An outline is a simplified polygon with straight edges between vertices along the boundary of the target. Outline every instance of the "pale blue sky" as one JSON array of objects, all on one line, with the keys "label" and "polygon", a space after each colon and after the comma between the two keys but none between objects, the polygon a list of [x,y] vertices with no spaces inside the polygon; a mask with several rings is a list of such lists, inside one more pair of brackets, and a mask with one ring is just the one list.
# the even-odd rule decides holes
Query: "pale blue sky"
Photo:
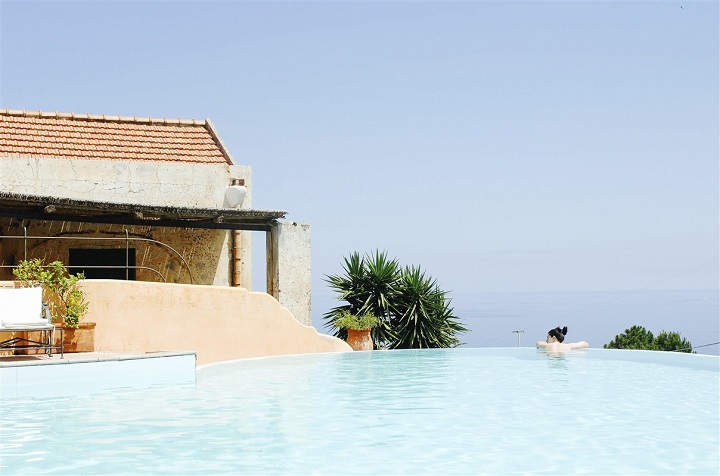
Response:
[{"label": "pale blue sky", "polygon": [[340,272],[343,255],[381,248],[405,264],[420,264],[445,289],[459,292],[636,290],[659,282],[653,289],[718,288],[718,261],[686,273],[719,257],[718,2],[238,2],[47,2],[1,1],[0,108],[133,116],[211,119],[238,163],[253,166],[255,208],[288,210],[288,218],[312,226],[314,294],[329,294],[323,277]]}]

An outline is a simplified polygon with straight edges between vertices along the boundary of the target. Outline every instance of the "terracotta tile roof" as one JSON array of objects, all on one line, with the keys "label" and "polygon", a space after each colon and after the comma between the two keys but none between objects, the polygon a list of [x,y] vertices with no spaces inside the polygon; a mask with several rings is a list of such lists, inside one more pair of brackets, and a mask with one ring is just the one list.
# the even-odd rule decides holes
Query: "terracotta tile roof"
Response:
[{"label": "terracotta tile roof", "polygon": [[79,115],[63,113],[32,112],[0,109],[0,157],[47,157],[110,160],[135,160],[233,164],[232,158],[215,132],[210,121],[159,119],[111,116]]}]

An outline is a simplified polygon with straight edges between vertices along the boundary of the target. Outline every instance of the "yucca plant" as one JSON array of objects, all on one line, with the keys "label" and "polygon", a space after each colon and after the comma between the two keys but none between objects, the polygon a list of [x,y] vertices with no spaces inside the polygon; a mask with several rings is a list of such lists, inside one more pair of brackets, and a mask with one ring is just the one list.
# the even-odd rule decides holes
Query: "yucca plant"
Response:
[{"label": "yucca plant", "polygon": [[336,328],[335,335],[343,339],[347,337],[347,330],[337,326],[336,321],[344,311],[354,315],[372,314],[378,318],[377,324],[372,328],[372,335],[375,348],[385,347],[394,340],[394,333],[390,324],[392,296],[398,276],[399,265],[396,260],[388,260],[386,252],[377,251],[372,255],[366,255],[362,258],[359,253],[355,252],[345,259],[344,274],[328,276],[326,280],[331,288],[339,294],[338,299],[348,303],[332,309],[323,316],[326,321],[326,328]]},{"label": "yucca plant", "polygon": [[338,299],[347,303],[334,308],[324,315],[327,328],[334,328],[336,336],[346,339],[347,330],[338,325],[339,316],[346,312],[357,315],[372,314],[378,317],[378,324],[371,330],[375,348],[407,348],[456,347],[460,342],[456,335],[467,331],[454,314],[445,292],[438,287],[434,279],[425,276],[418,266],[402,270],[396,259],[389,260],[386,252],[375,251],[372,255],[361,256],[356,252],[345,258],[344,274],[329,276],[326,280],[332,289],[339,293]]},{"label": "yucca plant", "polygon": [[419,267],[413,266],[404,269],[399,278],[394,298],[394,309],[395,313],[392,320],[392,326],[396,332],[396,338],[390,347],[398,349],[419,348],[434,348],[455,347],[461,343],[456,335],[468,330],[458,322],[458,318],[454,315],[445,291],[441,290],[434,279],[426,275]]}]

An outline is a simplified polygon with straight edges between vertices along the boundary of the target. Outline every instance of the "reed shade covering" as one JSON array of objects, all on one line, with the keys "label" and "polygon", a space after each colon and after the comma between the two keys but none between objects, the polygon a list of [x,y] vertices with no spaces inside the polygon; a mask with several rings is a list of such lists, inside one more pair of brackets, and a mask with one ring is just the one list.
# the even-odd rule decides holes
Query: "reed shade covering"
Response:
[{"label": "reed shade covering", "polygon": [[192,228],[264,231],[269,231],[277,220],[285,217],[286,211],[278,211],[222,208],[198,208],[140,205],[136,204],[92,201],[45,196],[0,192],[0,216],[19,219],[33,219],[80,222]]}]

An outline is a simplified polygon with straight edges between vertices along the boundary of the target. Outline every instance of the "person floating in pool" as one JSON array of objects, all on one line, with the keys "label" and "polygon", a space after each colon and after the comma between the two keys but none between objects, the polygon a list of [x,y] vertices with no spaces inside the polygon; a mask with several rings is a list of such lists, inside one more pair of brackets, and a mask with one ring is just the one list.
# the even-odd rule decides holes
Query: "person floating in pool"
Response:
[{"label": "person floating in pool", "polygon": [[573,343],[564,343],[565,336],[567,333],[567,326],[563,327],[564,328],[557,327],[548,331],[546,341],[538,341],[536,345],[537,348],[545,348],[546,351],[555,353],[558,352],[565,352],[574,349],[586,348],[590,345],[584,341]]}]

